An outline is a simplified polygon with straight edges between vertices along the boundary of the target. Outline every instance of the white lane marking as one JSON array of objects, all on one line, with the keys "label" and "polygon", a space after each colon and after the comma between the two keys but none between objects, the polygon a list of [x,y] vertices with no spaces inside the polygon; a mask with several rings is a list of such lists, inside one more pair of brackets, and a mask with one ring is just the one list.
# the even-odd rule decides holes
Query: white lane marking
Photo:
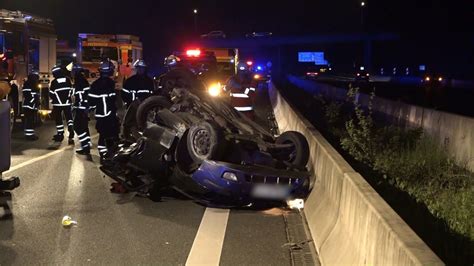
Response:
[{"label": "white lane marking", "polygon": [[206,208],[203,217],[186,262],[186,266],[201,265],[219,265],[228,219],[230,210],[226,209]]},{"label": "white lane marking", "polygon": [[[64,201],[61,214],[64,215],[70,215],[75,222],[76,220],[79,224],[74,227],[81,227],[81,213],[80,209],[82,198],[82,194],[84,189],[84,185],[82,182],[86,176],[86,166],[84,160],[77,156],[72,155],[72,160],[68,178]],[[75,250],[71,248],[63,249],[62,247],[64,238],[68,240],[68,245],[71,247],[79,246],[80,236],[77,230],[64,230],[60,224],[59,221],[62,217],[58,217],[58,222],[59,231],[56,237],[56,247],[52,255],[53,261],[51,264],[58,265],[73,265],[73,262],[81,262],[79,261],[74,261]]]},{"label": "white lane marking", "polygon": [[[4,175],[12,172],[19,169],[29,165],[47,158],[62,152],[66,150],[72,149],[72,147],[70,146],[66,146],[54,151],[52,151],[43,155],[29,160],[21,163],[12,167],[7,171],[3,173]],[[95,134],[90,138],[94,138],[98,136],[98,134]]]}]

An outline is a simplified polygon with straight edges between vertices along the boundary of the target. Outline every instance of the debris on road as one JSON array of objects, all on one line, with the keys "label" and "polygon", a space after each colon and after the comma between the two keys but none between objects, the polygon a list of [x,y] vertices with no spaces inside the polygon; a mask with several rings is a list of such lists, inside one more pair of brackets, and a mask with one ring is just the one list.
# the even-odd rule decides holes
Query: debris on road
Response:
[{"label": "debris on road", "polygon": [[62,219],[62,223],[63,227],[70,227],[74,225],[77,225],[77,221],[74,221],[71,216],[65,215]]}]

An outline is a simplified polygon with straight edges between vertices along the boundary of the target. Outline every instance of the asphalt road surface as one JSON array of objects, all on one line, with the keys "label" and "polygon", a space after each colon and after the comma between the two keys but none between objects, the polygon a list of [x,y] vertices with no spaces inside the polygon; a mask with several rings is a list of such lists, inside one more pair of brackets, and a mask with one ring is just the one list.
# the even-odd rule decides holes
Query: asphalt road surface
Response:
[{"label": "asphalt road surface", "polygon": [[[11,193],[3,193],[0,198],[0,265],[31,265],[46,264],[64,265],[103,264],[126,265],[148,264],[165,265],[195,265],[200,264],[217,265],[291,265],[295,255],[291,243],[307,240],[307,235],[293,236],[287,232],[303,231],[302,220],[299,212],[281,208],[265,210],[234,210],[212,209],[201,206],[172,192],[159,203],[130,193],[118,195],[109,192],[111,180],[99,170],[98,153],[94,148],[92,161],[74,153],[74,148],[64,143],[57,150],[48,149],[48,142],[54,134],[54,126],[51,120],[37,129],[40,140],[33,142],[24,141],[21,131],[14,132],[12,147],[12,169],[3,176],[17,175],[21,178],[21,186]],[[64,215],[70,215],[78,224],[68,229],[62,226],[61,221]],[[91,128],[94,146],[98,142],[92,123]],[[296,218],[302,224],[288,222]]]}]

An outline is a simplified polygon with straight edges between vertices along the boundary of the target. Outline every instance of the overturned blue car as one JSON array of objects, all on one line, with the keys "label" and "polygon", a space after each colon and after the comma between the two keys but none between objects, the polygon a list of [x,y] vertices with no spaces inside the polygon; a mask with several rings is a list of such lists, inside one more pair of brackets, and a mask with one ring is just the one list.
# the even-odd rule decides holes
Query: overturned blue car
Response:
[{"label": "overturned blue car", "polygon": [[101,166],[102,171],[117,182],[127,191],[133,191],[159,199],[163,190],[171,188],[201,204],[214,207],[244,207],[268,203],[285,204],[289,200],[305,198],[308,193],[310,181],[310,175],[306,168],[309,157],[309,147],[306,139],[301,133],[292,131],[285,132],[276,137],[267,130],[238,112],[223,100],[209,96],[205,91],[193,91],[175,88],[168,97],[160,96],[152,96],[135,106],[131,106],[127,112],[136,116],[136,128],[134,138],[130,139]]}]

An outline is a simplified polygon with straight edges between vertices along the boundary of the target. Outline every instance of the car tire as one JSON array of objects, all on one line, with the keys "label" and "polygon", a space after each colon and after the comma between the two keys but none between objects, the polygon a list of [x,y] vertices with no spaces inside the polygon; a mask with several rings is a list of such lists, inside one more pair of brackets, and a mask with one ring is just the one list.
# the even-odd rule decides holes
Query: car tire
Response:
[{"label": "car tire", "polygon": [[169,100],[164,97],[160,96],[151,96],[144,100],[138,107],[136,115],[137,125],[137,126],[139,130],[143,130],[147,127],[147,123],[152,119],[153,112],[159,111],[159,110],[167,108],[170,108],[172,104]]},{"label": "car tire", "polygon": [[186,137],[186,146],[189,156],[193,163],[199,165],[205,160],[219,160],[222,156],[226,145],[222,131],[218,129],[218,127],[206,121],[202,121],[197,123],[190,127],[189,131]]},{"label": "car tire", "polygon": [[293,144],[295,150],[284,160],[298,168],[304,168],[308,162],[309,158],[309,145],[304,135],[299,132],[293,131],[287,131],[280,135],[276,140],[276,144]]},{"label": "car tire", "polygon": [[198,88],[199,83],[195,75],[190,70],[182,68],[177,68],[172,70],[171,70],[165,74],[160,78],[161,91],[161,95],[169,96],[173,89],[178,88],[184,88],[189,89],[194,88]]}]

